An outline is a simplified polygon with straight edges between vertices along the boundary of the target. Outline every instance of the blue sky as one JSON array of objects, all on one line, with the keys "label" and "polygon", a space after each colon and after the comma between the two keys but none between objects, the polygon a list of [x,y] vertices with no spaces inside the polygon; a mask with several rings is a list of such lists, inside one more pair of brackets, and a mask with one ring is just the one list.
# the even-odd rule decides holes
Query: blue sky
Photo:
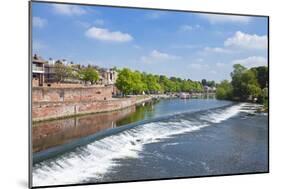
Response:
[{"label": "blue sky", "polygon": [[161,74],[195,80],[205,79],[218,81],[229,79],[233,64],[238,63],[248,67],[267,65],[267,18],[263,17],[232,16],[228,15],[203,14],[186,12],[162,11],[138,9],[130,9],[106,7],[73,5],[40,3],[32,2],[32,39],[33,53],[37,53],[45,59],[64,59],[85,65],[92,64],[107,68],[115,66],[119,68],[127,67],[136,70],[157,74]]}]

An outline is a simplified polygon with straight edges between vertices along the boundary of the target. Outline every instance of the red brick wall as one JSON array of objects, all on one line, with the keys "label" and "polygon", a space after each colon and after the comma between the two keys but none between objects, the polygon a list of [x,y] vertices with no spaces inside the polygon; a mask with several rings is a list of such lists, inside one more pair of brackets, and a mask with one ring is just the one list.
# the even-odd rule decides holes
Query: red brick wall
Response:
[{"label": "red brick wall", "polygon": [[59,88],[37,87],[33,87],[32,90],[32,98],[33,102],[78,102],[83,101],[104,100],[108,100],[112,98],[113,86],[108,86],[106,87],[91,87],[71,88]]},{"label": "red brick wall", "polygon": [[104,112],[116,110],[125,108],[133,105],[136,103],[136,99],[132,97],[130,98],[114,99],[108,100],[92,101],[70,102],[34,102],[32,105],[32,117],[33,121],[43,120],[48,119],[63,117],[82,114],[93,113]]}]

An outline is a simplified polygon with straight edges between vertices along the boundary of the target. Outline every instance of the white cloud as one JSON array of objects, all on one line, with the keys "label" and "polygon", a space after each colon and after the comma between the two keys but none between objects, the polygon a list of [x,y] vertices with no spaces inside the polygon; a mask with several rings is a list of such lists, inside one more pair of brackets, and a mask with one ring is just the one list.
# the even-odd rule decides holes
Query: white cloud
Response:
[{"label": "white cloud", "polygon": [[133,38],[130,34],[126,33],[123,33],[119,31],[109,31],[108,29],[95,27],[92,27],[88,29],[85,34],[87,37],[92,38],[103,41],[120,42],[127,42],[133,40]]},{"label": "white cloud", "polygon": [[204,52],[219,53],[231,53],[232,51],[228,49],[217,47],[212,48],[210,47],[205,47],[204,50]]},{"label": "white cloud", "polygon": [[228,38],[224,41],[224,46],[222,47],[204,47],[202,51],[198,52],[202,54],[211,53],[225,53],[223,54],[235,53],[244,51],[249,50],[263,50],[267,49],[267,35],[261,36],[255,34],[251,35],[240,31],[237,31],[234,35]]},{"label": "white cloud", "polygon": [[173,55],[158,51],[159,50],[153,50],[153,52],[152,50],[148,56],[143,56],[141,57],[141,61],[147,63],[158,61],[162,61],[175,60],[182,58],[181,57]]},{"label": "white cloud", "polygon": [[202,27],[198,24],[194,25],[196,26],[188,25],[184,25],[180,26],[179,31],[186,32],[199,29]]},{"label": "white cloud", "polygon": [[80,7],[75,5],[59,4],[55,4],[51,6],[53,7],[53,9],[56,13],[65,15],[69,16],[76,15],[82,15],[87,13],[86,10]]},{"label": "white cloud", "polygon": [[38,28],[42,28],[47,24],[47,20],[39,17],[33,17],[32,20],[32,24],[33,26]]},{"label": "white cloud", "polygon": [[235,60],[231,62],[234,64],[240,64],[248,68],[262,66],[267,66],[268,64],[267,59],[265,57],[257,56],[253,56],[243,59]]},{"label": "white cloud", "polygon": [[203,18],[207,19],[211,24],[220,23],[230,23],[228,22],[232,23],[234,22],[241,23],[247,23],[251,21],[251,18],[248,16],[229,15],[210,14],[201,14],[200,16]]},{"label": "white cloud", "polygon": [[246,33],[240,32],[242,31],[237,31],[233,36],[225,40],[224,45],[226,47],[242,48],[247,49],[266,49],[268,41],[267,42],[267,37],[266,35],[262,36],[256,35],[257,34],[251,35]]}]

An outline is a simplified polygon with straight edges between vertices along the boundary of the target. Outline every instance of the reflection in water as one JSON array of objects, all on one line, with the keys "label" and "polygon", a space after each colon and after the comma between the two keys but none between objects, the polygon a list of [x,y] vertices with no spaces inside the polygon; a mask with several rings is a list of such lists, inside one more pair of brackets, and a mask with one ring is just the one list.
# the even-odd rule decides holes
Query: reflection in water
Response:
[{"label": "reflection in water", "polygon": [[[87,115],[57,120],[35,123],[33,125],[32,132],[32,136],[33,152],[38,152],[49,148],[67,143],[72,140],[91,135],[103,130],[114,127],[116,127],[116,122],[128,116],[136,111],[136,107],[134,106],[118,111]],[[142,116],[139,115],[135,117]]]},{"label": "reflection in water", "polygon": [[116,126],[120,126],[135,122],[149,118],[151,118],[153,117],[155,113],[154,109],[154,105],[159,101],[149,101],[151,102],[142,103],[142,104],[137,106],[136,109],[136,111],[128,116],[121,119],[116,122]]},{"label": "reflection in water", "polygon": [[86,115],[63,119],[36,123],[33,124],[32,135],[33,152],[38,152],[53,147],[68,143],[75,139],[77,139],[91,135],[109,128],[122,126],[128,124],[143,120],[147,120],[154,117],[189,111],[198,111],[203,109],[207,109],[230,104],[228,101],[224,101],[197,99],[184,100],[180,99],[168,99],[166,100],[156,100],[144,103],[137,106],[133,106],[122,110],[104,113]]},{"label": "reflection in water", "polygon": [[96,114],[92,114],[88,115],[56,120],[36,123],[33,124],[32,135],[33,152],[37,152],[48,149],[48,148],[60,145],[65,144],[75,139],[91,135],[103,130],[115,127],[124,125],[145,119],[153,116],[153,111],[154,105],[157,101],[152,101],[136,106],[138,107],[133,106],[128,108],[117,111]]}]

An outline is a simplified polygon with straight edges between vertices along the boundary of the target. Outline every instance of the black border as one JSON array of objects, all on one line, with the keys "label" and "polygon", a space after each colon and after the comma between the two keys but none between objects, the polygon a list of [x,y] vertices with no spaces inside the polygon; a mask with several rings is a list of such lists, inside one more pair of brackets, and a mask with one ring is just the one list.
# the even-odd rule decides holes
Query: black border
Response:
[{"label": "black border", "polygon": [[[183,10],[172,9],[154,8],[140,7],[128,6],[110,5],[106,5],[86,3],[59,2],[54,1],[50,1],[30,0],[28,3],[29,7],[28,14],[28,27],[29,25],[28,32],[28,74],[29,72],[28,80],[29,78],[28,85],[28,101],[29,103],[28,108],[29,112],[28,127],[28,145],[29,143],[28,150],[28,188],[47,188],[62,187],[75,186],[96,185],[103,184],[126,183],[135,182],[152,181],[171,180],[193,178],[206,178],[211,177],[232,176],[270,173],[270,152],[269,147],[270,139],[269,141],[270,133],[270,87],[270,52],[270,17],[267,15],[245,14],[236,13],[216,12],[201,11]],[[267,18],[267,24],[268,22],[267,28],[268,46],[267,50],[268,72],[268,142],[267,140],[268,148],[268,152],[267,156],[268,160],[268,164],[267,171],[259,172],[236,173],[232,174],[203,175],[203,176],[178,177],[176,177],[153,179],[136,180],[120,181],[107,182],[91,183],[84,183],[72,184],[58,185],[36,186],[32,186],[32,125],[32,80],[31,81],[32,73],[32,68],[31,64],[32,56],[32,2],[37,3],[41,3],[52,4],[50,3],[58,4],[79,5],[88,6],[92,6],[118,8],[138,9],[149,10],[169,11],[176,12],[199,13],[203,14],[228,15],[239,16],[262,17]]]}]

